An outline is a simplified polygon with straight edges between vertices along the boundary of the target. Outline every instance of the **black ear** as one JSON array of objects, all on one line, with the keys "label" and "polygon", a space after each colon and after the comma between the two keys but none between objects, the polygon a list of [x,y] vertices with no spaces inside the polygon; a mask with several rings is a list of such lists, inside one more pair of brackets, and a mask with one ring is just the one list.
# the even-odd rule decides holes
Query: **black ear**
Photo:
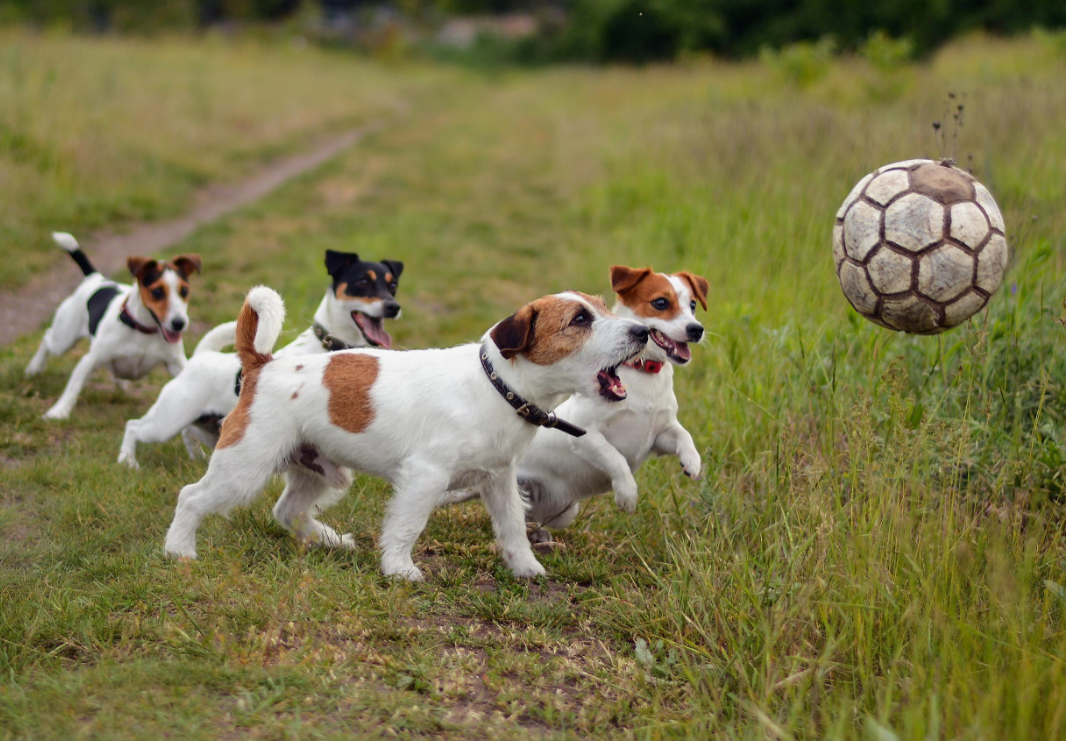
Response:
[{"label": "black ear", "polygon": [[326,250],[325,263],[329,275],[335,277],[344,267],[353,262],[359,261],[358,255],[354,253],[347,253],[330,250]]},{"label": "black ear", "polygon": [[531,305],[526,305],[517,312],[498,323],[490,332],[490,337],[497,346],[504,358],[509,360],[528,349],[532,343],[534,333],[533,328],[536,316],[536,312]]},{"label": "black ear", "polygon": [[178,255],[172,262],[177,267],[179,272],[183,278],[187,279],[192,272],[201,273],[202,261],[200,255],[195,254]]},{"label": "black ear", "polygon": [[398,279],[402,273],[404,266],[403,262],[394,260],[381,260],[380,262],[388,268],[392,274],[394,279]]}]

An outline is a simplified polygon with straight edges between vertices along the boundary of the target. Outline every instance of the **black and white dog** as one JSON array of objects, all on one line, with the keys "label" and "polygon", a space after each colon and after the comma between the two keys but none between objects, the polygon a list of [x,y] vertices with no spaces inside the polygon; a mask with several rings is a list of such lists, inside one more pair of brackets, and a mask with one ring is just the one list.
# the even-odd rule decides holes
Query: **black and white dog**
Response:
[{"label": "black and white dog", "polygon": [[90,350],[77,364],[62,395],[45,415],[45,419],[66,419],[70,414],[86,381],[100,366],[109,368],[118,385],[124,388],[126,381],[139,379],[162,363],[174,377],[187,365],[181,334],[188,325],[189,274],[201,271],[201,258],[194,254],[180,256],[171,261],[159,261],[147,257],[129,256],[127,265],[136,282],[135,286],[115,283],[107,279],[93,266],[72,235],[58,232],[53,234],[54,241],[70,254],[85,276],[75,291],[61,303],[35,355],[25,370],[28,377],[42,372],[49,355],[63,355],[82,339],[91,339]]},{"label": "black and white dog", "polygon": [[[221,420],[237,405],[241,384],[241,364],[236,354],[219,352],[235,342],[236,322],[227,322],[208,332],[197,346],[184,371],[163,387],[157,400],[144,416],[127,422],[118,462],[137,469],[136,444],[163,442],[181,433],[190,456],[196,459],[202,455],[201,442],[212,448],[217,444]],[[331,284],[314,316],[314,324],[274,356],[317,354],[362,347],[392,348],[392,338],[384,328],[384,319],[400,317],[401,308],[395,297],[404,263],[394,260],[372,262],[360,261],[358,254],[328,251],[324,260]]]}]

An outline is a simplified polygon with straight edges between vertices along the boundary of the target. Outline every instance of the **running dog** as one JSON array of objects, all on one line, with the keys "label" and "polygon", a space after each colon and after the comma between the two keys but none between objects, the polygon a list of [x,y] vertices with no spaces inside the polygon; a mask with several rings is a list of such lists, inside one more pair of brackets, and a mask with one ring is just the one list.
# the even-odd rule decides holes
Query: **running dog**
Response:
[{"label": "running dog", "polygon": [[26,369],[26,376],[34,376],[43,370],[49,355],[63,355],[80,339],[90,339],[90,350],[77,364],[61,396],[45,415],[45,419],[68,419],[85,383],[96,369],[107,366],[121,389],[126,381],[139,379],[161,364],[175,377],[187,364],[181,335],[188,324],[189,275],[201,271],[201,257],[193,254],[179,256],[170,261],[160,261],[146,257],[128,257],[127,265],[136,282],[136,287],[109,281],[93,266],[72,235],[58,232],[53,234],[54,241],[71,255],[85,276],[75,291],[61,303],[35,355]]},{"label": "running dog", "polygon": [[[198,344],[184,371],[164,386],[157,400],[144,416],[127,422],[118,462],[137,469],[136,449],[137,443],[161,443],[180,433],[190,456],[195,459],[203,456],[201,443],[212,449],[217,443],[221,421],[237,404],[242,382],[240,361],[236,354],[219,352],[235,342],[236,322],[229,322],[212,329]],[[392,338],[384,328],[384,319],[399,317],[402,308],[395,298],[404,263],[398,261],[364,262],[355,254],[328,250],[325,257],[325,265],[332,282],[314,316],[313,324],[290,344],[279,350],[276,356],[314,354],[361,347],[392,348]]]},{"label": "running dog", "polygon": [[644,351],[650,331],[642,323],[613,316],[601,299],[570,291],[537,299],[490,329],[480,343],[449,348],[392,352],[357,350],[273,359],[270,353],[285,320],[281,297],[269,288],[252,288],[238,319],[236,345],[245,377],[238,406],[226,417],[206,474],[199,482],[183,488],[165,540],[165,552],[172,557],[196,558],[196,531],[205,516],[252,502],[275,473],[285,472],[287,485],[273,512],[283,526],[304,540],[334,547],[354,547],[353,539],[314,519],[317,513],[343,496],[351,481],[343,466],[385,478],[395,486],[379,541],[382,573],[420,581],[423,575],[412,559],[412,549],[434,508],[447,501],[452,489],[477,491],[489,512],[504,561],[518,578],[544,574],[526,536],[524,504],[517,488],[516,463],[540,426],[551,426],[575,436],[584,433],[549,412],[573,393],[594,393],[610,403],[627,395],[616,368]]},{"label": "running dog", "polygon": [[701,458],[688,431],[677,420],[678,405],[673,389],[673,367],[686,365],[691,359],[689,343],[700,342],[705,330],[695,317],[697,302],[706,310],[708,280],[690,273],[662,274],[647,268],[611,267],[610,280],[617,297],[614,314],[639,322],[650,330],[650,341],[641,357],[618,369],[629,394],[625,404],[608,406],[586,397],[573,397],[557,409],[559,415],[588,430],[588,434],[575,441],[541,429],[517,466],[519,485],[530,504],[527,520],[541,525],[531,536],[535,543],[552,541],[548,529],[560,529],[569,526],[578,514],[580,501],[613,489],[615,502],[630,514],[636,507],[638,496],[634,473],[650,455],[677,455],[685,474],[694,479],[700,476]]}]

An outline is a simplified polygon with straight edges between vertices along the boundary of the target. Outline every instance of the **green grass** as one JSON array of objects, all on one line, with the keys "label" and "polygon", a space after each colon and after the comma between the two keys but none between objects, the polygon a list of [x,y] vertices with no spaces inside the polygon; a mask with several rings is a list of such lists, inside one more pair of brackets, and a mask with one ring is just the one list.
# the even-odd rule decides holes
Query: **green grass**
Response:
[{"label": "green grass", "polygon": [[[1065,353],[1060,315],[1066,280],[1064,63],[1033,43],[978,40],[949,47],[928,65],[884,74],[845,59],[801,92],[760,64],[510,73],[489,78],[449,73],[433,95],[337,161],[178,245],[207,256],[193,301],[200,328],[234,316],[246,287],[262,281],[281,289],[290,307],[289,338],[304,326],[325,288],[320,257],[327,247],[404,260],[403,319],[391,328],[399,346],[420,347],[470,340],[529,298],[566,287],[604,292],[608,265],[617,262],[696,271],[711,278],[708,340],[676,378],[682,418],[704,456],[705,478],[690,483],[669,458],[648,463],[637,476],[643,499],[628,517],[606,497],[593,501],[544,561],[551,578],[529,584],[510,579],[493,548],[488,518],[477,502],[438,511],[415,551],[428,583],[403,585],[379,577],[374,543],[388,489],[364,477],[326,519],[361,544],[354,555],[303,549],[269,515],[277,484],[252,508],[205,523],[196,564],[167,563],[159,552],[178,489],[203,473],[177,441],[143,449],[137,474],[115,466],[123,421],[146,410],[161,375],[124,397],[100,376],[63,425],[40,421],[76,359],[67,357],[31,383],[21,379],[36,337],[0,353],[0,738],[212,736],[334,738],[345,736],[731,738],[1056,738],[1066,735]],[[856,179],[883,162],[936,153],[930,131],[948,89],[968,95],[958,148],[1003,206],[1013,251],[1012,271],[986,313],[939,339],[906,337],[881,330],[850,313],[833,277],[829,241],[833,213]],[[411,71],[374,69],[401,87]]]}]

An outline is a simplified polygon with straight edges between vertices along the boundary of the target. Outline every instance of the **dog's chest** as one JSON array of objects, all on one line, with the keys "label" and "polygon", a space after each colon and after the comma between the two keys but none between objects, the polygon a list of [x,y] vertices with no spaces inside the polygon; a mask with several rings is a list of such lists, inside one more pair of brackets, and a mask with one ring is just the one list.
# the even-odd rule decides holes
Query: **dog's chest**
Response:
[{"label": "dog's chest", "polygon": [[112,360],[110,365],[115,377],[126,380],[136,380],[143,377],[164,360],[161,356],[153,354],[143,354],[143,355],[119,357]]},{"label": "dog's chest", "polygon": [[607,423],[602,430],[607,441],[626,458],[632,467],[638,466],[651,454],[657,435],[670,424],[673,414],[666,408],[625,409]]}]

